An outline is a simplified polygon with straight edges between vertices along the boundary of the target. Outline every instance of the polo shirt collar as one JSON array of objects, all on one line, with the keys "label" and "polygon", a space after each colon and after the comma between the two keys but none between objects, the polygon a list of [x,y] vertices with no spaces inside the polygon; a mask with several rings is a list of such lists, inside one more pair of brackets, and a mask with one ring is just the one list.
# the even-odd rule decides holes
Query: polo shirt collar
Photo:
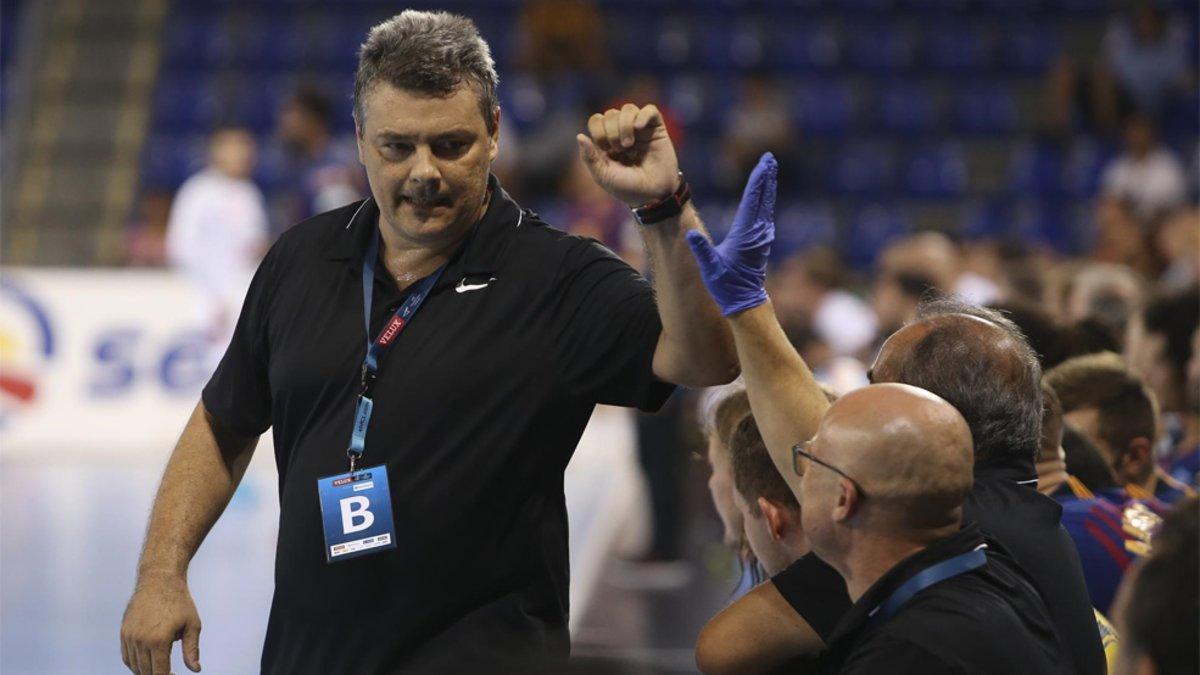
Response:
[{"label": "polo shirt collar", "polygon": [[864,593],[841,620],[830,636],[829,643],[831,647],[855,635],[865,627],[875,609],[889,598],[899,587],[925,569],[958,555],[969,552],[986,542],[976,523],[968,523],[956,533],[934,542],[895,565]]},{"label": "polo shirt collar", "polygon": [[[497,272],[505,257],[513,237],[526,218],[525,214],[519,206],[503,189],[494,175],[489,175],[488,183],[491,194],[490,202],[484,214],[477,222],[458,253],[454,257],[461,258],[463,277]],[[329,245],[327,257],[332,260],[347,260],[360,265],[370,237],[374,235],[380,212],[372,197],[357,204],[349,221],[334,232]]]}]

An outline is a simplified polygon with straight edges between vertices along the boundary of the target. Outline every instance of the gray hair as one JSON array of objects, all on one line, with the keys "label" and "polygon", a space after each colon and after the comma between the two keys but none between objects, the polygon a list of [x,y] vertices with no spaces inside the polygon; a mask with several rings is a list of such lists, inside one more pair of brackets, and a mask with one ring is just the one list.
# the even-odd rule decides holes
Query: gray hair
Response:
[{"label": "gray hair", "polygon": [[372,28],[360,50],[354,90],[354,114],[356,123],[361,127],[365,113],[363,99],[372,87],[382,80],[400,89],[437,97],[450,97],[464,81],[475,89],[489,135],[495,132],[494,114],[499,105],[497,92],[498,77],[489,48],[470,19],[450,13],[407,10]]},{"label": "gray hair", "polygon": [[[973,305],[952,296],[922,302],[913,323],[931,323],[931,330],[918,340],[899,366],[896,381],[924,388],[948,401],[963,415],[971,429],[977,461],[1019,459],[1032,461],[1039,451],[1043,411],[1040,363],[1018,326],[998,312]],[[953,317],[971,317],[990,325],[996,339],[980,339],[978,322],[957,320]]]}]

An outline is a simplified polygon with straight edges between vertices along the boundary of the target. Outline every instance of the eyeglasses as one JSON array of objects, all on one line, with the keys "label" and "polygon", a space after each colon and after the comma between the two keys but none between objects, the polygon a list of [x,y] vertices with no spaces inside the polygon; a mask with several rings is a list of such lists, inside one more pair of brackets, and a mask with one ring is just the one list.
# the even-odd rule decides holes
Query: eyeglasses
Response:
[{"label": "eyeglasses", "polygon": [[812,440],[794,445],[792,449],[793,463],[793,470],[798,475],[803,475],[804,471],[801,468],[801,462],[800,458],[802,457],[813,463],[820,465],[836,473],[851,482],[851,483],[865,499],[867,493],[861,485],[856,480],[840,469],[813,455],[809,450]]}]

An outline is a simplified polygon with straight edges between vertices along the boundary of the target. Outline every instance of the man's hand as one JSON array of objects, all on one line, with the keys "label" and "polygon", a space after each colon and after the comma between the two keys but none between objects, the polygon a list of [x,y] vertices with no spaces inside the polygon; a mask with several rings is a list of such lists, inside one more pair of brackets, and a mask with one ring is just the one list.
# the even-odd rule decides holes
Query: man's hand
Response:
[{"label": "man's hand", "polygon": [[170,671],[170,657],[173,643],[182,638],[183,659],[187,667],[194,672],[200,672],[199,647],[200,619],[184,579],[178,577],[148,575],[139,578],[135,591],[126,609],[120,633],[122,659],[131,671],[139,675],[168,675]]},{"label": "man's hand", "polygon": [[582,158],[597,184],[615,198],[632,208],[666,197],[679,187],[678,162],[673,145],[667,133],[661,114],[653,104],[640,108],[633,104],[626,104],[620,110],[612,109],[592,115],[588,122],[589,135],[579,134],[577,138]]},{"label": "man's hand", "polygon": [[766,267],[771,245],[774,239],[774,209],[776,198],[777,163],[771,153],[765,153],[752,172],[747,184],[730,230],[723,242],[714,248],[702,232],[688,231],[686,238],[698,262],[704,283],[725,317],[761,305],[767,301],[765,286]]}]

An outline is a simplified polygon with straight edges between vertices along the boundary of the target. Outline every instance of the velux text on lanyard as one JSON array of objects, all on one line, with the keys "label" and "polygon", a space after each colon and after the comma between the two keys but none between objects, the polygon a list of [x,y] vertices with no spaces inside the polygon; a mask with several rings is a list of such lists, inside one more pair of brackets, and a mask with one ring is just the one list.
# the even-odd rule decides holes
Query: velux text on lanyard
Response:
[{"label": "velux text on lanyard", "polygon": [[378,256],[380,235],[375,232],[367,249],[362,270],[362,282],[365,332],[367,337],[367,349],[361,372],[360,386],[351,438],[347,451],[351,473],[355,472],[355,465],[364,452],[366,435],[373,408],[373,391],[379,372],[380,364],[400,334],[412,319],[440,277],[445,268],[444,264],[431,274],[416,283],[406,299],[394,313],[378,335],[372,341],[371,332],[374,274]]}]

